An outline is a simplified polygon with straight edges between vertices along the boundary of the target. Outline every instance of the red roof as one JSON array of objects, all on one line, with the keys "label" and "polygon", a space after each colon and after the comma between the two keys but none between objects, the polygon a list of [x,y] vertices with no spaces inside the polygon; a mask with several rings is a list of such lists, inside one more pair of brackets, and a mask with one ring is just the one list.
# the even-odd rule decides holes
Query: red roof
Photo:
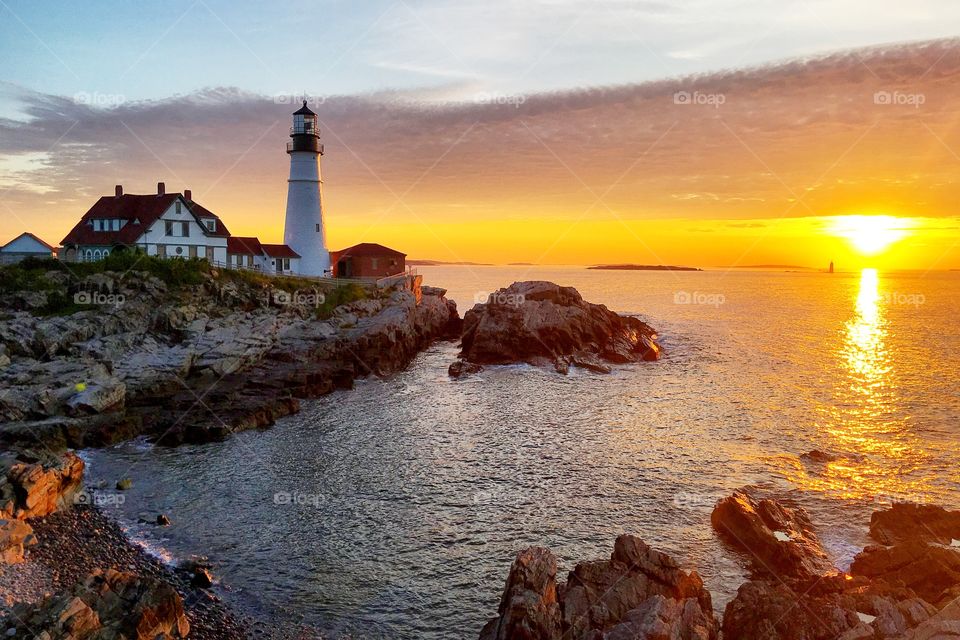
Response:
[{"label": "red roof", "polygon": [[[74,244],[109,245],[121,244],[132,245],[178,199],[183,199],[179,192],[160,195],[142,195],[126,194],[119,196],[102,196],[87,212],[62,241],[62,245]],[[229,232],[217,216],[195,202],[185,202],[189,210],[203,227],[207,235],[218,237],[228,236]],[[128,221],[119,231],[94,231],[91,221],[95,219],[119,219]],[[217,222],[215,232],[206,232],[206,226],[199,222],[200,218],[214,218]]]},{"label": "red roof", "polygon": [[227,238],[227,253],[231,255],[262,255],[264,249],[257,237],[246,237],[232,236]]},{"label": "red roof", "polygon": [[16,237],[4,245],[0,245],[0,249],[5,248],[11,244],[24,237],[28,237],[51,250],[52,251],[56,251],[56,248],[50,245],[41,239],[37,236],[29,232],[25,232],[20,235]]},{"label": "red roof", "polygon": [[299,258],[302,257],[291,248],[287,245],[283,244],[264,244],[262,245],[264,253],[270,257],[277,258]]},{"label": "red roof", "polygon": [[358,257],[377,257],[387,255],[401,256],[405,257],[406,254],[376,243],[361,243],[351,247],[335,252],[340,257],[345,257],[349,256]]}]

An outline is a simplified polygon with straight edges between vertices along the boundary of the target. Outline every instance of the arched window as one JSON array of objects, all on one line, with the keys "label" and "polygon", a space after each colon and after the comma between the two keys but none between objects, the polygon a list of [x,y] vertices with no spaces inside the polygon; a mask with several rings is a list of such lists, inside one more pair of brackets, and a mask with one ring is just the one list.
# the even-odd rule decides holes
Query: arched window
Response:
[{"label": "arched window", "polygon": [[90,248],[85,251],[85,261],[90,262],[88,261],[92,261],[93,257],[93,252]]},{"label": "arched window", "polygon": [[109,256],[110,254],[110,250],[108,249],[104,249],[103,252],[103,258],[105,258]]},{"label": "arched window", "polygon": [[94,261],[97,261],[101,259],[101,251],[96,249],[93,253],[93,257]]}]

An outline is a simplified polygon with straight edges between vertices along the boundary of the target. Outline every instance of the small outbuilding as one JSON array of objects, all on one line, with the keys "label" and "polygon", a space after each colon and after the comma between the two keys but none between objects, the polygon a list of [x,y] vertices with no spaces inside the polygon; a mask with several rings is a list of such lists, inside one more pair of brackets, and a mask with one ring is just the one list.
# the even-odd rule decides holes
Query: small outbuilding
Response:
[{"label": "small outbuilding", "polygon": [[50,258],[54,257],[56,249],[32,233],[25,232],[4,245],[0,247],[0,264],[11,264],[22,260],[29,257],[42,258]]},{"label": "small outbuilding", "polygon": [[404,273],[406,269],[405,260],[406,254],[375,243],[361,243],[351,247],[331,253],[331,261],[334,277],[345,278],[382,278]]}]

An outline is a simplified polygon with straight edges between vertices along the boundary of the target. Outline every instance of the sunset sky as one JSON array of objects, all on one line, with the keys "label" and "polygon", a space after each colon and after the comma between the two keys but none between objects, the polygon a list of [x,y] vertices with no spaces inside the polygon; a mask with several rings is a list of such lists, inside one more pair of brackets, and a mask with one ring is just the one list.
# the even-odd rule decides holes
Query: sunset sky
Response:
[{"label": "sunset sky", "polygon": [[282,235],[288,161],[284,149],[295,95],[305,95],[321,119],[325,208],[331,249],[369,240],[392,246],[413,257],[452,261],[561,263],[634,262],[710,266],[771,264],[932,269],[960,268],[960,39],[960,4],[946,0],[880,3],[857,0],[774,2],[756,0],[471,2],[287,2],[282,4],[202,1],[147,4],[120,2],[58,3],[0,0],[0,244],[27,229],[56,245],[93,202],[120,182],[128,193],[151,193],[162,180],[169,190],[193,189],[194,198],[221,216],[234,233],[276,242]]}]

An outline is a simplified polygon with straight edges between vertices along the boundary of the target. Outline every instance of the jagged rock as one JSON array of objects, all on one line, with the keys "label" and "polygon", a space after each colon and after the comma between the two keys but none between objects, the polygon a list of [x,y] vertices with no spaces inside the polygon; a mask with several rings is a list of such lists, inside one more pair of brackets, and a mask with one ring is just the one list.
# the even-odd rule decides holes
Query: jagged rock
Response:
[{"label": "jagged rock", "polygon": [[483,366],[466,362],[462,360],[457,360],[448,367],[448,375],[453,378],[459,378],[465,375],[471,375],[483,371]]},{"label": "jagged rock", "polygon": [[653,329],[636,318],[621,316],[600,305],[585,302],[575,289],[541,281],[515,283],[490,295],[486,303],[474,306],[464,317],[460,357],[466,361],[481,364],[502,364],[522,362],[537,364],[545,361],[569,365],[567,358],[573,356],[585,364],[600,362],[623,363],[658,359],[661,352]]},{"label": "jagged rock", "polygon": [[498,616],[489,622],[481,633],[481,640],[567,640],[623,640],[637,638],[662,638],[670,640],[716,640],[720,627],[713,614],[711,598],[696,572],[686,573],[667,555],[654,550],[634,536],[622,535],[617,540],[610,560],[582,562],[568,575],[567,583],[556,586],[556,560],[548,550],[535,547],[520,553],[511,568]]},{"label": "jagged rock", "polygon": [[187,637],[191,627],[184,613],[182,600],[173,587],[159,580],[130,573],[122,573],[111,569],[106,572],[96,571],[70,592],[46,598],[40,603],[29,605],[17,605],[11,618],[16,623],[14,637],[38,637],[47,640],[109,640],[125,638],[131,640],[168,640]]},{"label": "jagged rock", "polygon": [[774,579],[749,581],[739,588],[736,598],[728,604],[723,617],[723,637],[744,640],[843,640],[900,638],[905,632],[937,614],[937,609],[906,589],[892,588],[884,584],[872,584],[864,578],[849,579],[841,574],[790,585]]},{"label": "jagged rock", "polygon": [[532,547],[520,552],[511,568],[500,604],[498,617],[490,621],[481,632],[481,640],[540,640],[560,637],[560,610],[557,600],[557,560],[549,550],[541,547]]},{"label": "jagged rock", "polygon": [[742,490],[718,501],[711,515],[711,521],[715,530],[732,545],[748,555],[755,574],[759,576],[774,576],[779,579],[790,580],[805,580],[830,573],[835,571],[817,536],[806,512],[801,508],[788,508],[771,499],[756,500]]},{"label": "jagged rock", "polygon": [[904,503],[896,503],[888,510],[874,512],[871,517],[870,534],[873,539],[884,545],[891,545],[913,539],[929,540],[949,545],[953,539],[960,540],[960,511],[948,511],[939,506]]},{"label": "jagged rock", "polygon": [[952,590],[960,586],[960,549],[917,538],[889,547],[875,545],[869,546],[856,556],[851,566],[850,573],[875,580],[879,579],[891,584],[901,584],[914,590],[920,596],[934,605],[946,604],[956,599],[951,594]]},{"label": "jagged rock", "polygon": [[36,543],[31,526],[21,520],[9,519],[0,519],[0,564],[16,564],[24,561],[24,551],[26,547]]},{"label": "jagged rock", "polygon": [[61,459],[46,455],[34,462],[24,461],[8,462],[5,479],[0,485],[0,517],[23,519],[45,516],[72,505],[75,496],[82,486],[84,467],[83,461],[74,454],[68,452]]}]

